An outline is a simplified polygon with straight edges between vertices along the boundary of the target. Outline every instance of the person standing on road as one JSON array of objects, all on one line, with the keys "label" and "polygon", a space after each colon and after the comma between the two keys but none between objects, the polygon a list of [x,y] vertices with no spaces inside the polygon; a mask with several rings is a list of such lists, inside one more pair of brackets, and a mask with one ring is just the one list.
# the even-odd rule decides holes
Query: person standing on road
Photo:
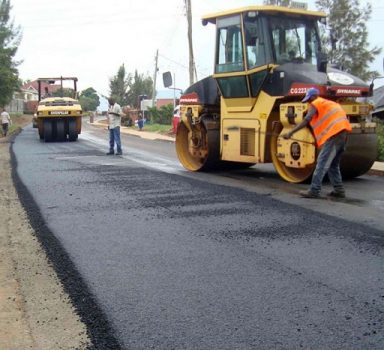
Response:
[{"label": "person standing on road", "polygon": [[140,113],[139,112],[138,119],[138,123],[139,131],[142,131],[144,124],[144,118],[142,114]]},{"label": "person standing on road", "polygon": [[296,132],[309,124],[313,131],[316,141],[316,146],[320,149],[315,170],[313,174],[311,184],[308,190],[299,192],[300,196],[307,198],[319,198],[323,179],[327,173],[334,190],[327,195],[331,197],[345,198],[345,192],[340,171],[340,162],[341,156],[345,149],[347,135],[352,129],[345,112],[341,106],[336,102],[319,97],[319,90],[315,88],[309,88],[302,102],[308,102],[309,106],[305,118],[289,132],[283,135],[284,139],[289,139]]},{"label": "person standing on road", "polygon": [[1,114],[2,132],[4,137],[6,137],[8,132],[9,125],[13,124],[12,123],[9,113],[6,111],[4,107],[2,107],[1,110]]},{"label": "person standing on road", "polygon": [[108,100],[109,105],[108,114],[108,118],[109,140],[109,151],[107,155],[114,155],[114,146],[116,143],[116,155],[122,155],[122,151],[120,133],[122,110],[121,106],[117,103],[114,98],[110,97]]}]

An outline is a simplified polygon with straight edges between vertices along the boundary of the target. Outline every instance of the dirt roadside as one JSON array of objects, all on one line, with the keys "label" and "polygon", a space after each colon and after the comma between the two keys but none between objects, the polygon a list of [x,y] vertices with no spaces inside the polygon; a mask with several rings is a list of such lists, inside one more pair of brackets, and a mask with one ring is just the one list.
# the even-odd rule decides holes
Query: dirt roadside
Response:
[{"label": "dirt roadside", "polygon": [[[92,347],[85,326],[80,320],[71,304],[68,296],[64,291],[61,284],[49,262],[35,235],[13,185],[10,158],[11,136],[5,137],[0,136],[0,276],[0,349],[7,350],[31,350],[86,349]],[[30,117],[19,117],[14,119],[14,123],[22,126],[31,122]]]}]

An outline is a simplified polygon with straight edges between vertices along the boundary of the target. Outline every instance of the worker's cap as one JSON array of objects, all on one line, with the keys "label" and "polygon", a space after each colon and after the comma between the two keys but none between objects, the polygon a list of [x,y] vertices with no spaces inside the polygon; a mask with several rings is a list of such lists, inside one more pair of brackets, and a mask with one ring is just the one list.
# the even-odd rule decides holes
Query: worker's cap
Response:
[{"label": "worker's cap", "polygon": [[312,88],[308,89],[305,96],[302,101],[303,102],[307,102],[311,97],[315,96],[319,96],[320,94],[319,90],[316,88]]}]

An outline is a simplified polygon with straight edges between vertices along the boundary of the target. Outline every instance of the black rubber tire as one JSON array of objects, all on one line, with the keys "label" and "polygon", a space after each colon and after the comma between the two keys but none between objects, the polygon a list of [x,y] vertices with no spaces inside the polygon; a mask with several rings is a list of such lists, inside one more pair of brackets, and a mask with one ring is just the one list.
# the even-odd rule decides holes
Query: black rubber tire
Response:
[{"label": "black rubber tire", "polygon": [[78,136],[76,128],[76,120],[74,119],[70,119],[68,123],[68,129],[69,141],[76,141],[78,138]]},{"label": "black rubber tire", "polygon": [[65,141],[66,137],[65,126],[64,120],[60,119],[56,121],[56,140],[60,142]]},{"label": "black rubber tire", "polygon": [[43,124],[44,128],[44,141],[47,142],[51,142],[53,139],[53,124],[51,120],[44,120]]}]

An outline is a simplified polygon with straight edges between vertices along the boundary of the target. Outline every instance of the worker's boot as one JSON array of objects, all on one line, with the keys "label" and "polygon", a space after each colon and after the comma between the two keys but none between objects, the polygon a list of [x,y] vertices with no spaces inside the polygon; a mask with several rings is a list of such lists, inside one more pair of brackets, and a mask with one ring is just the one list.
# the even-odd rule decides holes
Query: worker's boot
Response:
[{"label": "worker's boot", "polygon": [[299,195],[304,198],[319,198],[320,196],[320,195],[309,190],[304,190],[306,191],[299,191]]},{"label": "worker's boot", "polygon": [[331,192],[327,194],[327,196],[335,198],[344,198],[346,197],[344,189],[339,191],[334,190],[332,191]]}]

